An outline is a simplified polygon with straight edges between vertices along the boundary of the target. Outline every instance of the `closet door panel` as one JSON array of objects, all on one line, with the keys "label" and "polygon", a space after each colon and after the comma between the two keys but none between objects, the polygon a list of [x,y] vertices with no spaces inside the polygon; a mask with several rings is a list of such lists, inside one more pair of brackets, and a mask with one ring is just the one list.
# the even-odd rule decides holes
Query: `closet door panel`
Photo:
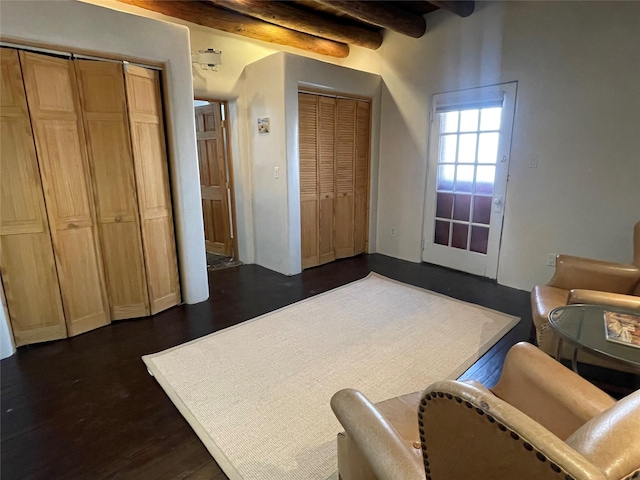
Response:
[{"label": "closet door panel", "polygon": [[173,225],[166,221],[166,217],[158,217],[156,218],[147,218],[143,225],[143,237],[153,239],[153,247],[147,250],[146,260],[148,271],[154,273],[153,281],[149,283],[152,302],[152,313],[157,313],[180,303],[180,295],[177,266],[175,259],[175,249]]},{"label": "closet door panel", "polygon": [[0,142],[2,167],[0,178],[2,190],[2,200],[0,204],[0,220],[3,235],[27,233],[37,233],[45,231],[47,225],[42,194],[42,190],[28,117],[20,115],[12,115],[3,104],[1,114],[1,134],[2,142]]},{"label": "closet door panel", "polygon": [[318,97],[314,95],[299,93],[298,97],[299,113],[299,144],[301,215],[302,268],[312,267],[320,264],[319,247],[319,238],[318,217],[319,213],[318,196],[318,141],[317,137],[318,119]]},{"label": "closet door panel", "polygon": [[68,332],[71,336],[111,323],[103,273],[98,236],[94,223],[93,201],[90,184],[83,131],[80,119],[77,87],[71,61],[32,53],[20,52],[20,58],[42,180],[56,258],[56,262]]},{"label": "closet door panel", "polygon": [[144,261],[140,252],[133,248],[135,244],[128,240],[139,238],[141,234],[137,222],[123,220],[122,222],[100,223],[100,233],[103,244],[103,259],[106,267],[107,279],[110,297],[112,319],[115,320],[142,317],[150,314],[147,292],[146,278],[144,270]]},{"label": "closet door panel", "polygon": [[323,264],[335,260],[334,228],[335,202],[335,110],[336,98],[318,96],[318,126],[317,130],[318,148],[319,201],[319,263]]},{"label": "closet door panel", "polygon": [[354,191],[354,255],[367,251],[368,227],[369,167],[370,131],[369,133],[370,117],[370,106],[369,102],[357,101],[356,126],[356,145],[355,168]]},{"label": "closet door panel", "polygon": [[71,336],[77,335],[110,323],[109,313],[106,308],[107,304],[102,291],[97,289],[96,285],[103,279],[99,278],[100,267],[93,237],[87,234],[84,228],[59,230],[56,235],[58,248],[56,250],[56,256],[58,271],[69,332]]},{"label": "closet door panel", "polygon": [[50,237],[48,232],[37,233],[10,235],[1,235],[0,240],[2,277],[8,309],[16,346],[53,340],[68,337],[65,323]]},{"label": "closet door panel", "polygon": [[336,258],[350,257],[354,255],[354,176],[355,160],[356,101],[348,99],[337,99],[336,104],[337,111],[336,118],[336,170],[335,241]]},{"label": "closet door panel", "polygon": [[146,316],[150,313],[138,212],[132,154],[130,141],[122,64],[81,60],[74,62],[80,90],[81,102],[95,195],[95,199],[112,320]]},{"label": "closet door panel", "polygon": [[1,48],[0,53],[1,66],[0,101],[0,271],[16,346],[67,337],[67,333],[55,265],[53,249],[46,216],[45,206],[18,55],[16,50]]},{"label": "closet door panel", "polygon": [[156,71],[129,65],[125,73],[127,101],[131,134],[142,236],[150,309],[152,315],[177,304],[181,300],[168,174],[168,165],[167,161],[159,77]]},{"label": "closet door panel", "polygon": [[[47,198],[47,202],[52,228],[58,230],[62,230],[66,228],[90,228],[93,223],[91,212],[90,198],[87,188],[84,153],[80,141],[77,122],[75,118],[68,120],[45,119],[40,118],[34,122],[34,131],[38,148],[38,155]],[[87,231],[87,235],[91,235],[91,231]]]}]

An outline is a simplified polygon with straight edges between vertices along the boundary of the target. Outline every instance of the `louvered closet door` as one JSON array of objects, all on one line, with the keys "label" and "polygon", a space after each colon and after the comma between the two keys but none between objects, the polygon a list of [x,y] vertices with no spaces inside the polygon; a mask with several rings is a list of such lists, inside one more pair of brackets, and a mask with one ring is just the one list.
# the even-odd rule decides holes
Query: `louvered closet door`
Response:
[{"label": "louvered closet door", "polygon": [[319,255],[318,202],[318,145],[317,136],[318,114],[318,97],[314,95],[299,93],[298,97],[299,113],[299,147],[300,169],[301,218],[302,268],[306,268],[319,265],[320,261]]},{"label": "louvered closet door", "polygon": [[97,231],[94,221],[93,200],[88,169],[84,134],[82,126],[75,74],[70,60],[24,52],[20,52],[25,86],[44,191],[47,211],[56,257],[56,264],[69,336],[76,335],[110,323],[110,317]]},{"label": "louvered closet door", "polygon": [[335,110],[336,98],[318,96],[318,163],[319,185],[319,257],[320,265],[335,260],[334,229],[335,199]]},{"label": "louvered closet door", "polygon": [[125,73],[127,98],[141,224],[142,238],[144,252],[151,313],[154,314],[175,305],[181,301],[170,193],[159,75],[157,71],[129,65]]},{"label": "louvered closet door", "polygon": [[149,316],[149,304],[138,213],[134,172],[128,122],[122,65],[117,63],[80,60],[74,62],[77,75],[92,176],[94,184],[97,214],[112,320]]},{"label": "louvered closet door", "polygon": [[350,257],[354,255],[354,177],[356,146],[356,100],[346,99],[337,99],[336,104],[337,109],[336,120],[336,176],[335,229],[335,246],[336,258]]},{"label": "louvered closet door", "polygon": [[370,103],[358,100],[356,110],[356,141],[355,174],[354,211],[354,255],[366,252],[367,248],[368,216],[369,156],[370,144],[369,140],[370,136]]},{"label": "louvered closet door", "polygon": [[63,338],[67,335],[52,246],[46,215],[45,206],[18,55],[16,50],[2,48],[0,52],[1,66],[1,95],[0,114],[1,124],[0,147],[0,269],[16,346]]}]

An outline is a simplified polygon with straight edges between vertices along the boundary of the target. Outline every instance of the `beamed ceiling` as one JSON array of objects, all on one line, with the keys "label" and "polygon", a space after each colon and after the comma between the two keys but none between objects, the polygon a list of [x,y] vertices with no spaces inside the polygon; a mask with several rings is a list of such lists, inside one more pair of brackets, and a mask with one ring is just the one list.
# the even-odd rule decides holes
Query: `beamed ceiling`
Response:
[{"label": "beamed ceiling", "polygon": [[290,46],[325,55],[342,58],[348,57],[350,44],[376,50],[383,43],[382,30],[388,29],[417,39],[425,34],[427,26],[424,15],[441,8],[462,17],[472,15],[475,5],[475,1],[368,1],[346,0],[119,0],[119,1],[204,26],[272,43]]}]

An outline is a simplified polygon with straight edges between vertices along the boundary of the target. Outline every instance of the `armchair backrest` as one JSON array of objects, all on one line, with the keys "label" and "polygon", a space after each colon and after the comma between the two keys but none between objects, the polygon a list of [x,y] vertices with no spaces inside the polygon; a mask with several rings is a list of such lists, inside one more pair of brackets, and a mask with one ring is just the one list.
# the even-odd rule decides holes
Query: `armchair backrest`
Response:
[{"label": "armchair backrest", "polygon": [[432,385],[424,392],[418,414],[426,480],[472,478],[476,480],[491,480],[501,478],[516,478],[520,480],[563,480],[567,478],[597,480],[605,480],[604,475],[590,462],[563,441],[519,410],[489,393],[462,382],[444,381]]},{"label": "armchair backrest", "polygon": [[520,342],[509,350],[499,383],[490,390],[467,382],[444,381],[433,384],[423,392],[418,411],[418,421],[426,478],[473,478],[477,480],[500,478],[536,479],[627,480],[640,478],[640,389],[617,402],[605,393],[530,344]]}]

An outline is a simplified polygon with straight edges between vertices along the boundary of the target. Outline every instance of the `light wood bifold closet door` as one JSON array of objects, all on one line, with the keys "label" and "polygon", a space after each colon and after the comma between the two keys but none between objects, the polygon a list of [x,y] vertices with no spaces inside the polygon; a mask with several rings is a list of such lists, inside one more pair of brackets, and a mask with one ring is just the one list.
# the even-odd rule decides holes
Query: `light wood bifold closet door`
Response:
[{"label": "light wood bifold closet door", "polygon": [[365,252],[367,248],[369,185],[370,103],[366,101],[300,92],[298,97],[299,113],[299,141],[301,212],[302,269]]},{"label": "light wood bifold closet door", "polygon": [[356,131],[356,101],[349,99],[337,99],[337,106],[336,135],[337,139],[336,172],[336,185],[337,189],[336,204],[336,258],[342,258],[354,256],[354,171],[356,148]]},{"label": "light wood bifold closet door", "polygon": [[76,60],[75,63],[94,188],[97,214],[112,320],[148,316],[150,311],[139,222],[134,171],[128,121],[122,64],[87,60]]},{"label": "light wood bifold closet door", "polygon": [[299,147],[300,169],[301,219],[301,236],[302,268],[319,265],[318,208],[318,187],[317,160],[318,156],[317,147],[317,118],[318,114],[317,101],[317,96],[313,95],[300,93],[298,98],[299,112]]},{"label": "light wood bifold closet door", "polygon": [[17,50],[2,48],[0,52],[1,66],[1,101],[0,110],[1,124],[0,179],[1,185],[0,208],[0,267],[16,346],[68,337],[65,322],[40,178]]},{"label": "light wood bifold closet door", "polygon": [[370,102],[358,101],[356,108],[356,150],[354,176],[354,255],[366,252],[367,248],[368,219],[369,215],[368,209],[369,189],[370,165],[369,157],[370,141]]},{"label": "light wood bifold closet door", "polygon": [[318,104],[318,164],[319,186],[319,264],[324,264],[335,260],[336,256],[334,240],[335,234],[335,203],[336,181],[335,163],[336,109],[336,98],[317,96]]},{"label": "light wood bifold closet door", "polygon": [[20,52],[23,75],[44,191],[46,206],[56,258],[57,271],[69,336],[74,335],[111,323],[97,230],[95,226],[95,216],[92,190],[87,161],[87,156],[74,69],[71,60],[24,52]]},{"label": "light wood bifold closet door", "polygon": [[334,235],[335,169],[335,98],[325,97],[309,94],[299,93],[299,102],[300,174],[301,204],[302,267],[306,268],[323,264],[335,260]]},{"label": "light wood bifold closet door", "polygon": [[169,186],[159,74],[154,70],[128,65],[125,74],[127,99],[135,168],[142,237],[149,294],[151,315],[180,303],[180,291]]}]

